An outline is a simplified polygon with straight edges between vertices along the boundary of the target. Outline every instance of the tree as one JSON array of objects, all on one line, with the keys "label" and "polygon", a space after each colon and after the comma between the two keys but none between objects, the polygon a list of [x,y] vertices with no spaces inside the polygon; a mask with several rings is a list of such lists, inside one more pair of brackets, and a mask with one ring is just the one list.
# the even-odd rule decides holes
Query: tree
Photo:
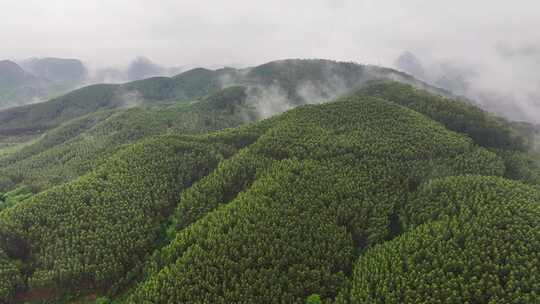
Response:
[{"label": "tree", "polygon": [[109,298],[105,297],[100,297],[96,299],[95,304],[110,304],[111,302],[111,300]]},{"label": "tree", "polygon": [[306,298],[306,304],[321,304],[322,302],[320,296],[317,294],[313,294]]}]

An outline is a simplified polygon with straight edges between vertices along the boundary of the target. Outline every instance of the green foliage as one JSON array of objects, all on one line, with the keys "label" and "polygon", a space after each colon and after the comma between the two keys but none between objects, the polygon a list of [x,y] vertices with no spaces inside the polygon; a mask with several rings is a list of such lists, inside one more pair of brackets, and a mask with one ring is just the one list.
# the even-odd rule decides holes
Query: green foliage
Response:
[{"label": "green foliage", "polygon": [[111,103],[115,98],[116,94],[114,90],[115,85],[103,85],[105,84],[86,87],[75,91],[47,102],[13,108],[5,110],[0,112],[0,134],[7,135],[41,133],[41,132],[57,126],[63,122],[76,118],[101,109],[111,108]]},{"label": "green foliage", "polygon": [[128,107],[135,105],[145,105],[170,102],[178,100],[192,100],[217,92],[226,86],[240,85],[263,90],[271,88],[283,93],[288,101],[295,105],[315,102],[336,97],[358,87],[366,81],[381,78],[390,78],[392,74],[401,76],[404,80],[413,83],[417,81],[405,77],[397,71],[347,62],[338,62],[326,60],[303,60],[293,59],[272,62],[256,67],[240,70],[229,68],[210,70],[200,68],[191,70],[171,78],[163,77],[156,77],[119,85],[96,85],[85,87],[67,94],[42,103],[0,111],[0,135],[40,134],[70,120],[98,111]]},{"label": "green foliage", "polygon": [[0,134],[7,135],[41,133],[68,121],[100,110],[115,109],[145,104],[153,104],[157,102],[168,102],[176,100],[189,100],[201,97],[218,91],[222,88],[219,79],[224,73],[223,69],[203,75],[189,71],[173,78],[157,77],[121,85],[101,84],[85,87],[74,91],[46,102],[9,109],[0,112]]},{"label": "green foliage", "polygon": [[[0,132],[22,134],[25,128],[14,127],[21,122],[19,114],[30,115],[29,122],[36,124],[41,120],[31,115],[45,115],[42,120],[49,126],[38,128],[40,132],[64,122],[68,122],[49,132],[40,140],[5,158],[0,160],[0,190],[7,191],[22,182],[40,190],[71,180],[98,166],[122,144],[134,142],[145,137],[166,133],[197,134],[237,126],[242,123],[257,120],[255,112],[246,101],[246,95],[242,87],[235,87],[219,92],[220,81],[227,78],[230,83],[243,83],[249,86],[279,86],[293,103],[299,104],[312,101],[305,99],[313,95],[323,98],[346,92],[369,78],[390,73],[377,73],[377,69],[351,63],[344,63],[321,60],[288,60],[269,63],[242,73],[233,69],[223,69],[215,71],[196,69],[171,78],[158,77],[118,86],[91,86],[71,93],[56,100],[33,106],[27,110],[15,109],[0,113],[0,119],[8,125],[0,125]],[[522,149],[524,138],[515,134],[515,130],[502,120],[491,116],[471,105],[433,95],[406,85],[389,82],[372,84],[361,90],[361,94],[383,97],[418,111],[443,124],[452,130],[470,135],[481,146],[503,149]],[[196,97],[213,92],[218,92],[191,106],[186,102],[156,106],[140,106]],[[345,81],[342,89],[332,88],[333,76]],[[302,95],[302,88],[309,84],[310,88],[323,91]],[[509,165],[515,165],[515,161],[509,161]],[[134,105],[138,107],[125,110]],[[117,109],[103,111],[109,108]]]},{"label": "green foliage", "polygon": [[97,112],[72,121],[53,130],[32,145],[22,148],[20,152],[0,160],[0,164],[5,164],[0,173],[6,179],[4,188],[0,185],[0,189],[8,189],[19,183],[29,184],[40,190],[69,181],[100,165],[122,145],[135,142],[148,137],[163,134],[194,134],[218,130],[242,124],[247,118],[253,115],[253,109],[244,106],[245,94],[243,87],[233,87],[219,92],[193,104],[179,103],[168,105],[152,106],[102,112]]},{"label": "green foliage", "polygon": [[5,235],[0,246],[17,245],[9,250],[12,257],[22,258],[28,273],[28,288],[55,288],[67,290],[81,286],[109,287],[129,271],[134,271],[145,259],[160,238],[161,224],[178,199],[180,191],[210,171],[231,149],[217,143],[213,145],[186,141],[174,136],[169,136],[147,140],[131,146],[115,154],[101,167],[74,181],[38,194],[25,202],[1,212],[0,231],[5,227]]},{"label": "green foliage", "polygon": [[[419,112],[442,124],[449,129],[466,135],[472,138],[477,145],[488,148],[499,156],[504,162],[505,171],[504,176],[508,178],[522,181],[527,183],[540,184],[540,156],[535,151],[535,145],[538,128],[530,124],[524,123],[509,122],[504,119],[492,115],[468,103],[435,95],[409,85],[393,82],[386,81],[382,82],[373,82],[356,93],[384,98]],[[475,174],[474,170],[470,173]]]},{"label": "green foliage", "polygon": [[424,223],[446,217],[458,216],[462,213],[471,212],[474,214],[483,212],[482,210],[490,207],[490,203],[496,204],[498,202],[509,204],[513,202],[517,205],[526,200],[540,200],[537,190],[530,186],[510,180],[493,177],[458,176],[439,179],[431,180],[420,187],[412,200],[405,208],[402,220],[406,227],[412,228]]},{"label": "green foliage", "polygon": [[105,297],[101,297],[96,299],[95,304],[110,304],[111,302],[111,300],[109,298]]},{"label": "green foliage", "polygon": [[452,177],[430,183],[419,191],[418,202],[413,203],[409,218],[412,230],[391,241],[368,250],[359,260],[355,267],[350,294],[350,303],[538,303],[540,299],[540,286],[537,281],[540,268],[540,207],[538,203],[540,193],[537,189],[498,178],[476,177]]},{"label": "green foliage", "polygon": [[[2,189],[15,189],[9,196],[26,200],[0,212],[0,301],[44,289],[60,297],[62,293],[74,294],[83,289],[113,296],[126,291],[117,301],[129,303],[254,303],[261,302],[300,303],[325,301],[373,303],[512,302],[532,303],[537,300],[538,245],[538,189],[494,176],[503,176],[536,183],[535,156],[525,151],[527,141],[514,127],[471,106],[393,83],[375,83],[355,94],[327,104],[303,106],[267,120],[226,130],[257,118],[244,87],[232,87],[192,102],[172,102],[170,98],[187,97],[215,91],[224,80],[241,81],[252,80],[254,85],[276,85],[288,92],[288,98],[305,97],[296,89],[309,83],[321,88],[317,95],[330,96],[331,87],[322,85],[329,74],[349,75],[351,87],[370,68],[348,63],[303,60],[276,62],[237,74],[232,68],[215,71],[196,69],[173,78],[155,78],[112,88],[113,97],[99,106],[93,104],[90,89],[72,93],[73,103],[78,104],[77,94],[88,94],[89,108],[69,115],[69,106],[56,119],[76,118],[55,127],[31,144],[0,158]],[[138,99],[134,108],[119,108],[112,100],[123,94]],[[29,184],[24,192],[16,185]]]},{"label": "green foliage", "polygon": [[476,144],[484,147],[523,151],[527,149],[527,138],[523,138],[515,128],[510,123],[503,119],[492,115],[468,103],[434,95],[422,90],[414,88],[410,85],[393,82],[381,82],[373,83],[357,93],[383,98],[387,100],[395,102],[425,115],[436,121],[440,122],[447,128],[454,131],[465,134],[472,138]]},{"label": "green foliage", "polygon": [[171,243],[154,253],[145,270],[146,280],[137,286],[125,302],[132,303],[202,302],[223,303],[249,303],[269,299],[274,302],[303,303],[308,296],[315,293],[326,299],[333,298],[346,283],[358,250],[383,242],[401,231],[394,219],[398,211],[412,191],[417,189],[410,184],[438,176],[452,175],[475,171],[485,174],[503,174],[503,163],[495,154],[474,146],[469,139],[447,130],[417,113],[382,99],[351,97],[325,105],[300,107],[272,120],[270,125],[255,142],[221,165],[211,174],[183,193],[169,229],[169,236],[174,236]]},{"label": "green foliage", "polygon": [[[266,88],[270,87],[277,88],[282,92],[291,103],[298,105],[308,103],[313,103],[337,97],[357,87],[366,80],[376,77],[380,69],[366,66],[350,62],[341,62],[326,60],[316,60],[318,59],[307,60],[289,59],[270,62],[250,69],[243,81],[249,83],[253,83]],[[312,100],[313,98],[322,100]]]},{"label": "green foliage", "polygon": [[65,124],[48,132],[42,137],[28,145],[24,146],[18,151],[3,158],[0,158],[0,164],[5,167],[6,166],[37,154],[50,148],[63,144],[105,120],[115,113],[114,111],[100,111],[74,120],[67,124]]},{"label": "green foliage", "polygon": [[253,182],[257,177],[257,173],[263,172],[270,164],[271,160],[267,158],[252,154],[247,150],[242,150],[230,159],[221,162],[217,168],[210,174],[182,193],[179,203],[172,218],[172,223],[169,227],[169,234],[171,239],[177,231],[196,221],[212,210],[216,208],[221,204],[227,203],[234,199],[239,193],[250,187]]},{"label": "green foliage", "polygon": [[494,150],[503,160],[505,164],[505,174],[504,176],[510,179],[517,180],[531,184],[540,185],[540,156],[537,151],[531,150],[526,152],[502,150]]},{"label": "green foliage", "polygon": [[18,289],[22,286],[23,282],[23,277],[18,266],[16,262],[9,258],[9,257],[4,250],[0,248],[0,302],[4,303],[12,299]]},{"label": "green foliage", "polygon": [[313,294],[306,298],[306,304],[322,304],[320,296],[317,294]]},{"label": "green foliage", "polygon": [[30,187],[23,185],[20,186],[8,192],[4,193],[0,193],[0,211],[4,209],[12,206],[20,202],[29,198],[33,195],[32,189]]}]

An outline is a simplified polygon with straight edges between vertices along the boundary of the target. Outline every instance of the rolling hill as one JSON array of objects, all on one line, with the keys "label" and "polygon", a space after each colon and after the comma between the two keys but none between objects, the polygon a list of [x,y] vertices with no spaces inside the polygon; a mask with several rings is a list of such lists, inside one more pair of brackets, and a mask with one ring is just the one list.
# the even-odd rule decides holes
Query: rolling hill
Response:
[{"label": "rolling hill", "polygon": [[3,166],[0,170],[0,188],[7,190],[20,183],[31,186],[37,191],[68,181],[85,173],[94,168],[123,145],[148,137],[163,134],[198,134],[237,126],[256,117],[254,109],[245,105],[245,90],[241,87],[231,87],[193,103],[181,102],[159,106],[147,106],[95,112],[69,122],[53,130],[38,140],[22,148],[18,152],[5,157],[0,162]]},{"label": "rolling hill", "polygon": [[32,58],[26,60],[14,62],[7,60],[0,61],[0,109],[6,108],[43,101],[67,92],[82,84],[86,79],[87,70],[79,60],[56,58]]},{"label": "rolling hill", "polygon": [[[215,71],[196,69],[172,78],[155,78],[122,85],[88,87],[28,109],[31,115],[7,111],[14,119],[0,124],[8,139],[36,132],[40,135],[0,157],[2,190],[8,191],[0,200],[0,300],[9,303],[72,303],[84,301],[106,303],[160,303],[305,303],[308,298],[330,303],[537,303],[540,292],[538,283],[540,231],[538,157],[534,151],[534,128],[512,123],[391,70],[353,64],[316,60],[285,60],[245,70],[224,69]],[[129,94],[137,90],[137,102],[126,107],[117,100],[119,92]],[[394,82],[391,78],[404,79],[414,85]]]},{"label": "rolling hill", "polygon": [[351,288],[342,293],[337,303],[492,303],[535,303],[539,301],[538,287],[539,251],[538,225],[540,213],[538,189],[518,183],[494,177],[476,176],[460,176],[433,180],[418,190],[404,217],[408,225],[407,232],[393,240],[370,249],[355,263]]},{"label": "rolling hill", "polygon": [[[100,110],[130,107],[134,105],[164,103],[175,101],[196,99],[218,91],[229,86],[238,85],[248,87],[261,103],[260,109],[262,116],[269,116],[301,104],[316,103],[337,97],[359,87],[366,82],[378,79],[397,79],[403,82],[414,84],[441,94],[446,93],[424,84],[405,74],[389,69],[352,63],[323,60],[295,60],[292,59],[272,62],[255,67],[243,69],[226,68],[215,70],[199,68],[188,71],[173,77],[156,77],[118,85],[102,84],[85,87],[47,102],[8,109],[0,112],[0,135],[9,135],[40,134],[72,119]],[[265,106],[272,107],[267,110]]]}]

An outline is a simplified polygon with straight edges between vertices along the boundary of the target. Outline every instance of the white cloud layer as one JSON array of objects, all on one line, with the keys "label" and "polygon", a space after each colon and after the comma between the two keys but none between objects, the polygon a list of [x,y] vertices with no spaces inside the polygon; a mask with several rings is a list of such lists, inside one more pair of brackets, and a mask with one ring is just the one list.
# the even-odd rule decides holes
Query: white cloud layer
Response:
[{"label": "white cloud layer", "polygon": [[435,57],[466,57],[472,60],[485,61],[485,52],[494,50],[498,43],[518,45],[540,41],[540,2],[532,0],[511,1],[461,0],[446,2],[423,0],[400,1],[394,0],[276,0],[272,1],[252,0],[211,1],[207,0],[154,0],[102,0],[94,1],[72,0],[0,0],[0,39],[2,43],[0,58],[18,58],[32,56],[53,56],[76,57],[98,64],[124,63],[137,55],[144,55],[166,65],[198,64],[253,64],[277,58],[294,57],[320,57],[388,64],[405,48]]},{"label": "white cloud layer", "polygon": [[475,86],[501,90],[507,95],[527,95],[529,104],[532,93],[540,91],[540,18],[540,2],[535,0],[500,1],[488,0],[461,0],[451,1],[415,0],[406,1],[394,0],[226,0],[96,0],[0,0],[0,58],[19,59],[34,56],[43,57],[48,56],[80,58],[91,66],[124,65],[137,55],[147,56],[161,65],[184,66],[251,65],[282,58],[328,58],[391,66],[397,56],[404,50],[410,50],[425,62],[452,62],[471,66],[481,75],[474,80]]}]

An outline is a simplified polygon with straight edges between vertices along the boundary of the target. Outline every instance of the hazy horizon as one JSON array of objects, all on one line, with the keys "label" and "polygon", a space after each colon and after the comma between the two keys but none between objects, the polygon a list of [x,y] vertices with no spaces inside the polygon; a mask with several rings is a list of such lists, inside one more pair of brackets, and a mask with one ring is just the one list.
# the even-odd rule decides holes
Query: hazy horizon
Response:
[{"label": "hazy horizon", "polygon": [[510,3],[497,3],[490,1],[454,1],[450,7],[427,1],[415,0],[399,6],[397,1],[350,1],[346,0],[286,1],[281,0],[269,2],[240,0],[232,3],[213,3],[208,1],[206,6],[199,1],[156,1],[152,2],[117,0],[84,2],[80,1],[55,0],[51,1],[5,0],[0,3],[0,10],[6,13],[2,20],[0,59],[22,59],[32,57],[51,57],[78,58],[91,66],[121,66],[138,56],[145,56],[162,65],[169,66],[196,65],[253,65],[276,59],[291,58],[323,58],[386,65],[392,65],[394,59],[405,49],[430,59],[464,59],[484,61],[486,56],[499,55],[502,49],[508,54],[533,55],[540,57],[540,45],[538,32],[540,4],[532,1],[522,1],[520,6]]},{"label": "hazy horizon", "polygon": [[539,121],[540,77],[536,72],[540,67],[540,2],[523,0],[519,4],[499,1],[453,1],[449,7],[433,1],[419,0],[408,1],[405,5],[398,1],[307,0],[293,1],[265,1],[205,2],[190,0],[176,1],[166,0],[149,2],[140,0],[78,1],[56,0],[51,1],[3,0],[0,4],[2,19],[0,59],[20,60],[31,57],[55,57],[80,59],[92,70],[107,67],[125,67],[135,58],[143,55],[162,67],[218,67],[223,66],[244,67],[284,58],[320,58],[393,67],[396,59],[405,51],[410,51],[418,57],[429,74],[426,80],[433,82],[450,72],[457,78],[462,78],[466,86],[460,92],[485,104],[503,105],[503,111],[517,112],[514,116],[533,121]]}]

